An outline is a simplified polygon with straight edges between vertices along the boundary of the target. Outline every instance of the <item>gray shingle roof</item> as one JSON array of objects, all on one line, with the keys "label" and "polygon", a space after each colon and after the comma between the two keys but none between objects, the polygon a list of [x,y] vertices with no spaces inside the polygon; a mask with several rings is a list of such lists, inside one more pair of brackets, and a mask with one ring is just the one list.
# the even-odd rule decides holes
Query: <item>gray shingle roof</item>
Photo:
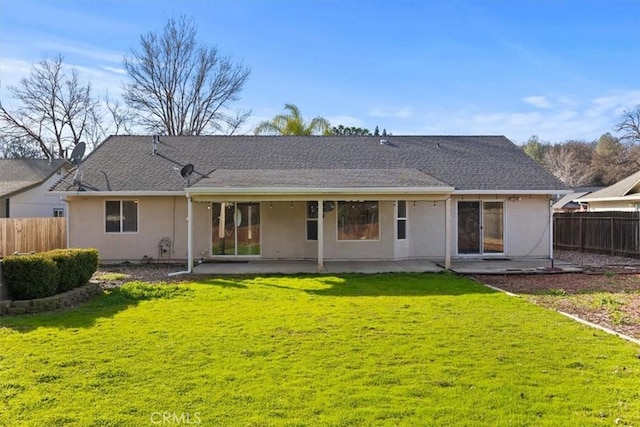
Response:
[{"label": "gray shingle roof", "polygon": [[[342,185],[352,177],[355,185],[375,186],[372,176],[384,169],[386,175],[404,186],[424,186],[426,182],[454,187],[459,190],[565,190],[564,186],[504,136],[386,136],[387,144],[380,144],[380,137],[313,136],[309,137],[281,136],[198,136],[176,137],[162,136],[157,155],[152,155],[152,136],[111,136],[86,158],[83,165],[83,180],[88,191],[182,191],[186,185],[178,172],[183,165],[191,163],[196,167],[190,181],[191,186],[221,185],[219,178],[225,173],[228,178],[239,179],[246,186],[249,180],[255,180],[255,187],[265,182],[277,186],[280,173],[283,181],[294,182],[292,177],[298,175],[298,185],[313,185],[312,179],[325,179],[314,183],[319,187],[327,187],[328,179],[335,179],[335,185]],[[59,191],[76,191],[71,173],[54,188]],[[408,176],[402,177],[408,170],[415,170]],[[366,177],[362,171],[370,171]]]},{"label": "gray shingle roof", "polygon": [[594,199],[618,197],[623,197],[633,193],[637,193],[640,192],[640,171],[633,174],[610,186],[594,192],[582,198],[591,200]]},{"label": "gray shingle roof", "polygon": [[392,187],[448,187],[446,184],[415,169],[328,169],[284,170],[276,169],[270,170],[259,169],[255,170],[215,170],[209,178],[205,178],[196,183],[192,188],[209,188],[213,187],[224,188],[244,188],[248,187],[269,188],[295,187],[300,188],[314,188],[321,186],[328,188]]},{"label": "gray shingle roof", "polygon": [[0,159],[0,197],[6,197],[28,189],[45,181],[59,169],[65,165],[69,165],[66,160],[60,159],[52,160],[50,164],[48,160],[38,159]]}]

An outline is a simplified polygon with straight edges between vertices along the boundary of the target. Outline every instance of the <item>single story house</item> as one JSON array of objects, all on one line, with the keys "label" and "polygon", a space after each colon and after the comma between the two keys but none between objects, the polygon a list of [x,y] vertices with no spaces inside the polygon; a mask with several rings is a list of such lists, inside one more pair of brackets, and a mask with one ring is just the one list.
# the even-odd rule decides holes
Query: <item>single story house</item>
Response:
[{"label": "single story house", "polygon": [[65,216],[66,205],[61,199],[60,195],[50,193],[48,190],[65,175],[71,169],[72,165],[64,159],[47,160],[43,159],[0,159],[0,218],[45,217],[61,217]]},{"label": "single story house", "polygon": [[196,261],[261,259],[316,260],[321,267],[325,260],[388,260],[419,259],[440,260],[449,265],[452,258],[475,257],[552,258],[552,197],[571,192],[504,136],[348,136],[110,136],[81,163],[79,172],[72,171],[54,187],[53,194],[64,196],[69,212],[68,246],[99,248],[102,262],[166,258],[187,260],[190,269]]},{"label": "single story house", "polygon": [[554,213],[579,212],[586,211],[587,207],[586,203],[580,203],[576,200],[592,193],[603,188],[604,187],[576,187],[571,189],[573,192],[565,195],[555,202],[553,206]]},{"label": "single story house", "polygon": [[640,171],[633,174],[610,186],[581,197],[575,199],[574,201],[581,204],[587,204],[587,211],[593,212],[604,211],[624,211],[629,212],[640,211]]}]

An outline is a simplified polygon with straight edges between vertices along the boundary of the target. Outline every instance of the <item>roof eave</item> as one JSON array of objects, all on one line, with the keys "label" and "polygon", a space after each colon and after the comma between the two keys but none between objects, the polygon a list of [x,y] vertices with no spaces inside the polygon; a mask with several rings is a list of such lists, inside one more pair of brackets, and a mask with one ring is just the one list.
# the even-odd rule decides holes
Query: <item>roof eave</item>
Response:
[{"label": "roof eave", "polygon": [[452,193],[455,195],[551,195],[570,194],[574,192],[568,189],[562,190],[519,190],[488,190],[456,190]]}]

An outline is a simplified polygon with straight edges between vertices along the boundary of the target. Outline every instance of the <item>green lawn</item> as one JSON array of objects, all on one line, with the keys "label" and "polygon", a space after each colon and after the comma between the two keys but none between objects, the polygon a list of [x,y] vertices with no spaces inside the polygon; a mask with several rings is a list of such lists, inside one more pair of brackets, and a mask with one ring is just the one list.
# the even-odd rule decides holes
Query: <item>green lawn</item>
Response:
[{"label": "green lawn", "polygon": [[640,359],[638,346],[580,324],[531,303],[490,290],[467,279],[449,274],[360,275],[214,279],[179,285],[150,285],[133,283],[66,313],[0,319],[0,425],[77,426],[229,425],[255,426],[442,425],[640,425]]}]

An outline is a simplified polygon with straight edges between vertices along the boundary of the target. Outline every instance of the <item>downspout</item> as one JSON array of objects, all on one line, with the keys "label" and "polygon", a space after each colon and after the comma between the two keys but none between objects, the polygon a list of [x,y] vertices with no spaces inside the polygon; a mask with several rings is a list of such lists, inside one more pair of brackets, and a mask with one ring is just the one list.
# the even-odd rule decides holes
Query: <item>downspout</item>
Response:
[{"label": "downspout", "polygon": [[177,272],[169,273],[168,276],[174,276],[184,274],[188,274],[192,273],[193,263],[193,259],[192,242],[193,238],[192,217],[193,210],[192,205],[192,198],[187,195],[188,201],[187,231],[187,241],[188,259],[187,270]]},{"label": "downspout", "polygon": [[450,271],[451,265],[451,197],[448,197],[445,201],[445,269]]},{"label": "downspout", "polygon": [[65,219],[66,223],[66,228],[65,232],[66,236],[66,248],[70,248],[70,222],[71,224],[70,217],[70,205],[69,200],[65,197],[61,197],[61,199],[66,205],[66,215]]},{"label": "downspout", "polygon": [[549,204],[549,247],[551,264],[551,268],[554,268],[554,259],[553,246],[554,240],[553,207],[553,198],[550,197]]}]

